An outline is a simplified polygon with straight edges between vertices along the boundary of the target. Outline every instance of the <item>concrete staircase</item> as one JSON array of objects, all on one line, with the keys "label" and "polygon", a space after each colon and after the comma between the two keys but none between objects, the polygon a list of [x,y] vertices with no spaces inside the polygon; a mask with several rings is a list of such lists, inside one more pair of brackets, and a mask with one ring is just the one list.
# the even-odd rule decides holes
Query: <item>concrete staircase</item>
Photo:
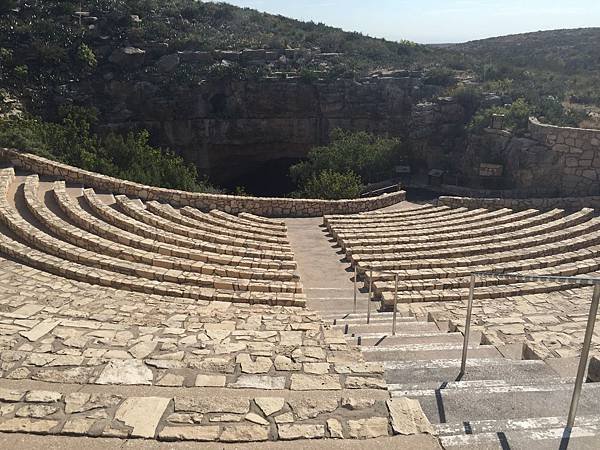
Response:
[{"label": "concrete staircase", "polygon": [[511,359],[493,345],[481,345],[481,333],[473,332],[469,345],[469,356],[466,373],[459,377],[463,335],[459,332],[446,332],[434,322],[424,322],[398,314],[396,336],[392,336],[392,313],[375,311],[374,303],[370,323],[366,323],[366,313],[338,312],[324,313],[323,317],[332,327],[343,331],[349,342],[360,345],[366,360],[382,362],[391,397],[405,396],[419,400],[425,413],[436,429],[443,447],[449,449],[503,449],[600,448],[600,383],[584,384],[575,427],[567,435],[565,426],[572,393],[574,378],[562,376],[544,361]]}]

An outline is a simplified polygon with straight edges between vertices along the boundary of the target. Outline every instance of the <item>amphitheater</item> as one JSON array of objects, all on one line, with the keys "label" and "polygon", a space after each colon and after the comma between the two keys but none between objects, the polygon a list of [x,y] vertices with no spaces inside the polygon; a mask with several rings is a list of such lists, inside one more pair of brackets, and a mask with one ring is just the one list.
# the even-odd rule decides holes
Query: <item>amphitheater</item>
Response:
[{"label": "amphitheater", "polygon": [[[600,272],[600,219],[594,209],[502,207],[473,207],[469,199],[441,198],[435,203],[417,204],[406,201],[404,192],[353,201],[272,199],[188,193],[144,186],[84,171],[13,150],[0,149],[0,448],[87,446],[91,448],[186,448],[195,442],[203,448],[414,448],[418,449],[599,448],[600,442],[600,372],[599,368],[600,334],[591,335],[590,371],[583,373],[588,360],[583,344],[594,290],[592,279]],[[566,424],[577,375],[584,377],[574,427]]]}]

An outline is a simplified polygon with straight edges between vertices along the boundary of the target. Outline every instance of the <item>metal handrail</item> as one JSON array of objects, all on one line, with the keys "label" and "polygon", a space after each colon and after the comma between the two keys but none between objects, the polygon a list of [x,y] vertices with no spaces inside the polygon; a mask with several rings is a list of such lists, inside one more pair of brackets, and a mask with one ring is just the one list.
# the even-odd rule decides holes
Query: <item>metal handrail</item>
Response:
[{"label": "metal handrail", "polygon": [[[398,299],[398,291],[399,277],[398,273],[376,271],[376,273],[394,276],[395,283],[394,300],[392,331],[392,336],[396,336],[397,307]],[[369,268],[364,271],[369,270],[369,286],[367,306],[367,324],[370,324],[371,308],[371,304],[373,293],[373,268]],[[357,295],[358,289],[357,285],[358,281],[358,264],[354,264],[354,275],[353,279],[354,289],[354,305],[353,312],[357,313]]]},{"label": "metal handrail", "polygon": [[460,375],[461,378],[465,374],[472,314],[475,284],[476,277],[493,277],[501,279],[508,279],[522,281],[553,281],[566,282],[581,285],[594,286],[594,291],[586,328],[582,351],[580,359],[567,421],[567,428],[573,428],[582,388],[585,373],[588,363],[590,348],[600,301],[600,278],[582,277],[554,276],[540,276],[487,272],[473,272],[470,277],[470,284],[465,326]]}]

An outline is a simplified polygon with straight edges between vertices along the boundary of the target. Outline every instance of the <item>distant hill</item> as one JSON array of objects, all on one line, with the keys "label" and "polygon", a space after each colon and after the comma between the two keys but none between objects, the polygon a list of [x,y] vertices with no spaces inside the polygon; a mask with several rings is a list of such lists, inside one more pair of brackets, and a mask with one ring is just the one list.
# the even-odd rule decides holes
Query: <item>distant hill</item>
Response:
[{"label": "distant hill", "polygon": [[444,48],[458,51],[473,57],[477,60],[494,64],[510,65],[516,68],[546,70],[572,75],[584,71],[588,72],[600,70],[600,28],[583,28],[545,31],[512,35],[479,40],[453,45],[443,45]]}]

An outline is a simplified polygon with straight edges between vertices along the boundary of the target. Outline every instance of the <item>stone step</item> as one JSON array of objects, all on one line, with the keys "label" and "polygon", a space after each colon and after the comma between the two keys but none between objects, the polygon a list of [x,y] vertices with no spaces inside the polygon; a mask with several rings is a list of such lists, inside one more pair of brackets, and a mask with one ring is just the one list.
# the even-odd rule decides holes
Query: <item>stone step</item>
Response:
[{"label": "stone step", "polygon": [[423,388],[419,386],[415,386],[395,384],[388,385],[388,389],[392,392],[392,397],[420,397],[437,396],[443,393],[447,395],[460,395],[464,392],[485,394],[486,393],[495,394],[519,392],[547,392],[563,390],[573,390],[574,383],[575,379],[546,378],[540,379],[525,380],[516,382],[508,382],[504,380],[484,380],[464,381],[444,383],[436,388]]},{"label": "stone step", "polygon": [[[361,335],[356,337],[351,337],[347,338],[348,342],[352,344],[361,346],[363,349],[370,346],[379,347],[384,347],[408,344],[457,343],[463,344],[464,338],[463,333],[452,333],[440,332],[438,333],[429,333],[423,334],[419,333],[411,334],[398,334],[392,337],[391,333],[381,333],[370,336]],[[470,344],[479,344],[481,341],[481,333],[476,332],[472,332],[469,340]]]},{"label": "stone step", "polygon": [[[351,319],[335,319],[332,321],[328,321],[334,325],[342,325],[349,324],[350,326],[357,325],[367,325],[367,320],[366,316],[361,318]],[[391,330],[391,328],[393,321],[391,318],[379,317],[375,316],[371,316],[370,320],[370,324],[384,325],[388,324]],[[412,317],[405,317],[397,316],[396,321],[397,325],[406,323],[417,322],[416,318]]]},{"label": "stone step", "polygon": [[[368,314],[366,310],[353,313],[323,312],[321,315],[322,319],[331,322],[336,321],[339,325],[342,321],[351,323],[357,321],[366,321]],[[375,310],[371,310],[370,316],[372,320],[386,320],[391,321],[393,318],[393,312],[391,311],[382,312]],[[416,320],[414,316],[407,313],[397,312],[397,320],[403,319],[407,321]]]},{"label": "stone step", "polygon": [[[457,423],[474,420],[523,419],[534,417],[559,416],[567,415],[574,387],[570,384],[541,385],[506,388],[491,387],[484,389],[442,390],[432,396],[418,396],[419,401],[426,415],[432,423]],[[593,383],[587,383],[583,388],[578,410],[580,415],[598,414],[600,410],[600,385]]]},{"label": "stone step", "polygon": [[447,450],[471,449],[484,450],[504,450],[508,449],[517,450],[537,450],[560,449],[583,449],[596,449],[600,447],[600,431],[598,425],[575,427],[568,432],[562,427],[520,431],[500,432],[494,432],[470,435],[446,436],[440,438],[440,444]]},{"label": "stone step", "polygon": [[[382,324],[377,322],[368,324],[357,324],[335,325],[331,328],[342,330],[346,334],[355,334],[370,333],[385,332],[383,333],[391,332],[391,322]],[[405,332],[410,331],[411,333],[420,332],[436,332],[440,331],[436,324],[432,322],[411,321],[409,322],[403,322],[398,324],[397,329],[398,332]]]},{"label": "stone step", "polygon": [[[462,344],[458,345],[452,344],[445,346],[437,344],[417,344],[412,346],[401,346],[378,349],[379,348],[369,347],[363,350],[364,357],[366,361],[396,361],[400,360],[404,361],[419,360],[431,361],[446,358],[460,358],[462,353]],[[475,346],[469,348],[469,355],[475,358],[487,358],[491,359],[498,358],[503,358],[502,354],[493,346]],[[377,351],[368,351],[367,349],[374,349]]]},{"label": "stone step", "polygon": [[513,380],[496,379],[449,381],[440,383],[434,381],[398,384],[399,383],[388,383],[388,390],[393,393],[412,392],[415,396],[420,395],[436,395],[436,391],[446,390],[479,389],[493,387],[520,386],[530,386],[544,384],[574,384],[575,377],[567,378],[562,378],[553,376],[547,377],[545,376],[540,378],[536,378]]},{"label": "stone step", "polygon": [[[436,424],[434,428],[440,437],[448,436],[474,435],[490,433],[494,433],[500,431],[532,431],[542,429],[551,429],[565,427],[566,423],[566,415],[551,417],[542,417],[521,419],[483,420],[472,421],[463,423],[456,423]],[[590,415],[588,416],[577,416],[576,423],[576,427],[589,427],[600,426],[600,415]]]},{"label": "stone step", "polygon": [[[512,360],[500,358],[469,358],[467,362],[467,369],[461,380],[465,381],[472,380],[492,380],[503,379],[509,381],[514,381],[539,377],[558,377],[557,373],[541,360]],[[384,361],[383,365],[386,371],[386,379],[388,383],[404,383],[418,380],[422,383],[433,382],[439,383],[455,381],[460,373],[461,361],[458,357],[454,359],[440,359],[432,361]]]}]

